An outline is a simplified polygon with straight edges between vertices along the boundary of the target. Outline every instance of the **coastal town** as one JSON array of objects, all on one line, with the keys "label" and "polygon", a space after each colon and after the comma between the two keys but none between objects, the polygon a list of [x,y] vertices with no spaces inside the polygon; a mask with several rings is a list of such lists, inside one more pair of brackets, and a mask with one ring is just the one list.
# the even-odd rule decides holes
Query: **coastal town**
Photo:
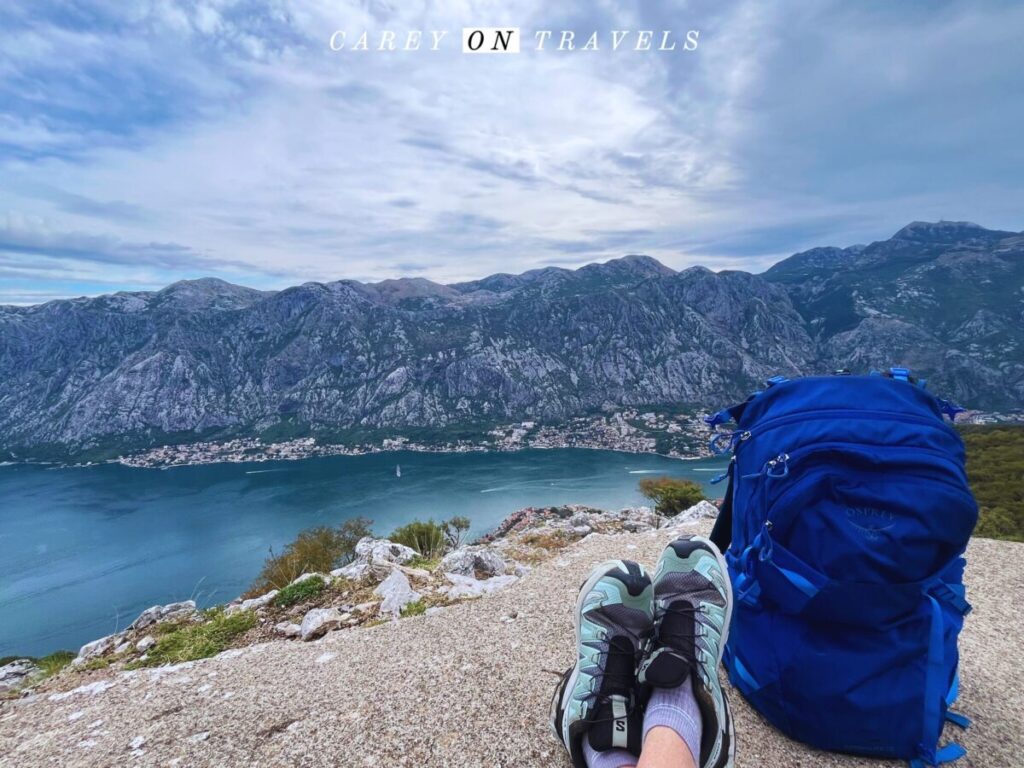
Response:
[{"label": "coastal town", "polygon": [[656,453],[677,458],[698,458],[710,455],[708,444],[709,430],[703,420],[705,413],[674,414],[628,409],[612,413],[580,417],[559,425],[546,425],[531,420],[496,427],[475,440],[462,438],[448,441],[422,442],[399,436],[382,438],[377,442],[346,444],[324,442],[310,436],[277,442],[266,442],[257,437],[162,446],[118,457],[115,461],[128,466],[154,468],[216,463],[265,462],[342,455],[360,455],[390,451],[434,452],[511,451],[530,449],[574,448],[608,450],[635,453]]},{"label": "coastal town", "polygon": [[[399,451],[430,453],[456,453],[570,448],[656,454],[679,459],[696,459],[711,456],[709,441],[712,434],[703,419],[708,413],[668,413],[627,409],[604,414],[580,417],[555,425],[526,421],[495,427],[478,438],[426,441],[401,436],[383,437],[376,441],[336,443],[309,436],[280,441],[266,441],[259,437],[242,437],[219,441],[202,441],[161,446],[117,456],[112,462],[139,468],[164,468],[207,464],[282,461],[331,456],[352,456]],[[957,415],[957,425],[987,425],[1024,423],[1024,411],[992,412],[969,410]]]}]

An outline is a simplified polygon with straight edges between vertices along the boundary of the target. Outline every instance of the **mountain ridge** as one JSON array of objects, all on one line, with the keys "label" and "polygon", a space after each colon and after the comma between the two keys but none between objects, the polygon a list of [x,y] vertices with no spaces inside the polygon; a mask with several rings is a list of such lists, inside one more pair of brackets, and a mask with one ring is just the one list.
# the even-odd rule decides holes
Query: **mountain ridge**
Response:
[{"label": "mountain ridge", "polygon": [[990,230],[965,222],[912,222],[887,240],[844,248],[815,248],[793,255],[760,274],[693,267],[677,272],[648,256],[633,255],[572,270],[552,267],[446,285],[416,277],[368,283],[346,280],[261,291],[212,278],[179,281],[163,289],[48,302],[30,307],[0,306],[0,447],[23,456],[45,445],[72,452],[104,446],[151,444],[201,435],[320,434],[381,430],[444,429],[528,419],[553,422],[610,407],[705,408],[742,396],[770,376],[906,365],[928,377],[934,389],[966,406],[987,409],[1020,408],[1024,397],[1024,234]]}]

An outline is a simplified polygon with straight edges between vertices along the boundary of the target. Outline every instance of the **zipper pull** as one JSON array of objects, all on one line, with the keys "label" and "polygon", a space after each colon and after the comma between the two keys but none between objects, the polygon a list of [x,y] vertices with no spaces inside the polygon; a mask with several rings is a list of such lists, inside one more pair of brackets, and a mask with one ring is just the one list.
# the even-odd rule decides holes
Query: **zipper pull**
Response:
[{"label": "zipper pull", "polygon": [[789,472],[788,463],[790,456],[786,453],[778,455],[775,459],[768,461],[765,466],[763,471],[766,476],[772,478],[783,478],[787,476]]}]

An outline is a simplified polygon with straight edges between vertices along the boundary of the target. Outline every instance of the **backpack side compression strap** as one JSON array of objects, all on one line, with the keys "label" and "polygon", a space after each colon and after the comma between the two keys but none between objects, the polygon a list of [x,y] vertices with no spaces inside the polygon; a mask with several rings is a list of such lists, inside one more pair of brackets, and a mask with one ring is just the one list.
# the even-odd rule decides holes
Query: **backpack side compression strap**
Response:
[{"label": "backpack side compression strap", "polygon": [[710,539],[723,554],[731,544],[733,489],[733,471],[736,463],[731,462],[727,471],[728,477],[728,482],[724,499],[721,506],[710,536]]}]

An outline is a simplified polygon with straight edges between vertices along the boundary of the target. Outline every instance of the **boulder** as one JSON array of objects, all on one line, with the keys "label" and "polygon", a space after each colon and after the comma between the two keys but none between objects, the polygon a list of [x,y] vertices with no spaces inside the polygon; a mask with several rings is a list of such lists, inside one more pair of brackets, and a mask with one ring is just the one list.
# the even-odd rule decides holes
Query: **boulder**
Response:
[{"label": "boulder", "polygon": [[241,601],[240,603],[233,603],[228,605],[225,610],[226,615],[230,615],[243,611],[254,610],[265,607],[271,603],[278,593],[278,590],[273,590],[259,597]]},{"label": "boulder", "polygon": [[504,575],[483,579],[477,579],[473,577],[455,573],[445,573],[445,577],[451,582],[452,586],[447,588],[442,588],[450,598],[472,598],[494,593],[509,586],[517,581],[518,577],[511,575]]},{"label": "boulder", "polygon": [[121,643],[124,637],[124,633],[117,633],[92,641],[82,646],[77,657],[73,660],[72,664],[76,666],[83,664],[89,660],[103,655],[112,650]]},{"label": "boulder", "polygon": [[132,641],[126,640],[117,646],[114,650],[115,654],[122,654],[127,652],[131,650],[133,646]]},{"label": "boulder", "polygon": [[365,562],[355,562],[351,564],[331,571],[331,576],[337,578],[342,578],[354,581],[360,581],[368,575],[370,570],[369,564]]},{"label": "boulder", "polygon": [[138,617],[127,629],[132,630],[140,630],[159,622],[179,619],[190,616],[196,612],[196,603],[191,600],[162,605],[155,605],[142,612]]},{"label": "boulder", "polygon": [[672,518],[672,522],[676,524],[710,518],[717,518],[719,510],[714,504],[707,500],[703,500],[678,514]]},{"label": "boulder", "polygon": [[418,555],[413,549],[386,539],[377,539],[370,537],[363,537],[355,546],[355,558],[352,563],[331,572],[332,576],[358,581],[371,576],[384,579],[394,566],[403,566]]},{"label": "boulder", "polygon": [[0,667],[0,692],[9,691],[29,683],[36,676],[41,673],[41,669],[28,659],[18,659]]},{"label": "boulder", "polygon": [[455,573],[468,576],[490,577],[505,574],[506,566],[503,557],[490,547],[478,545],[472,545],[459,548],[444,557],[440,566],[441,570],[446,573]]},{"label": "boulder", "polygon": [[371,537],[364,537],[356,544],[355,551],[357,561],[367,562],[371,564],[385,562],[404,564],[416,557],[417,553],[409,547],[391,541],[387,539],[375,539]]},{"label": "boulder", "polygon": [[405,606],[420,599],[421,595],[412,588],[406,575],[398,570],[392,570],[389,576],[375,588],[374,593],[383,598],[379,608],[381,614],[386,614],[397,618]]},{"label": "boulder", "polygon": [[156,640],[151,636],[148,635],[139,640],[135,648],[140,652],[144,653],[154,646],[156,644]]},{"label": "boulder", "polygon": [[300,636],[301,632],[301,626],[298,624],[290,622],[280,622],[274,626],[274,631],[285,637],[291,638]]},{"label": "boulder", "polygon": [[299,628],[299,635],[303,641],[310,641],[321,637],[329,631],[337,628],[342,622],[342,614],[335,608],[316,608],[306,613]]}]

